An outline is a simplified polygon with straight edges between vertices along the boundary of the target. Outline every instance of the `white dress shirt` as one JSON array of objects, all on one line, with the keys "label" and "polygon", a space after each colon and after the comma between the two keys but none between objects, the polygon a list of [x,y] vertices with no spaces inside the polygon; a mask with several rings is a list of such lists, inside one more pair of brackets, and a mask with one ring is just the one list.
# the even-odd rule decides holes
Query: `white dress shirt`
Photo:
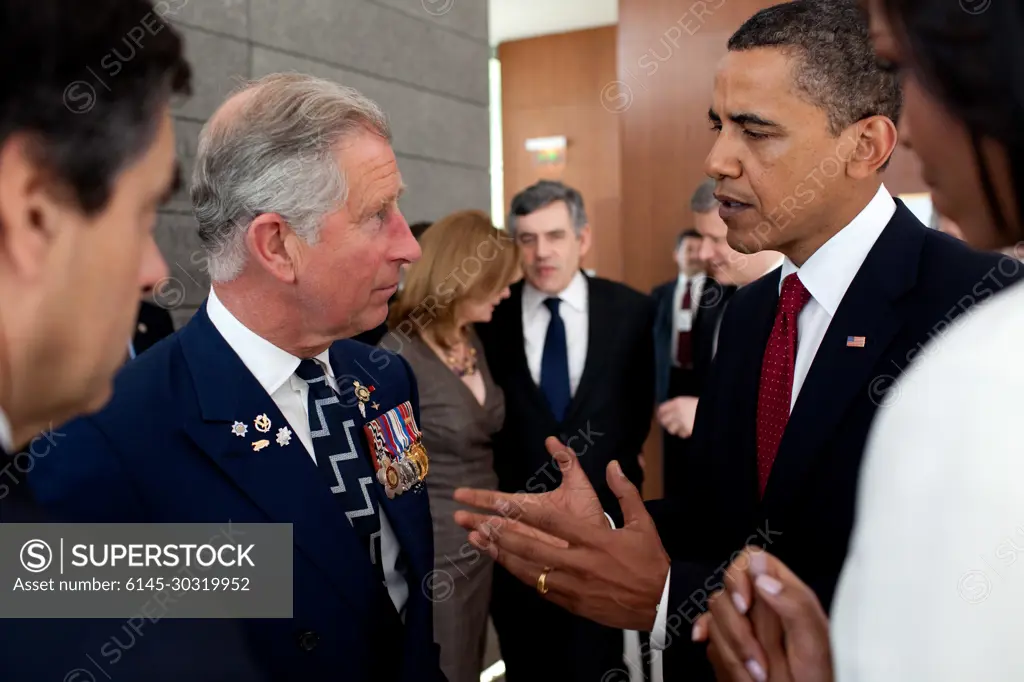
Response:
[{"label": "white dress shirt", "polygon": [[[675,289],[673,301],[672,314],[673,323],[671,345],[671,358],[674,366],[678,353],[678,339],[681,332],[692,332],[693,322],[700,307],[700,300],[706,278],[706,274],[700,273],[691,278],[684,273],[680,272]],[[688,309],[683,311],[682,304],[687,285],[692,281],[691,303]]]},{"label": "white dress shirt", "polygon": [[[226,308],[211,289],[207,304],[207,313],[214,326],[269,395],[305,447],[310,457],[316,461],[308,420],[308,385],[295,373],[302,359],[274,345],[247,328]],[[409,590],[407,582],[396,567],[400,546],[383,509],[381,507],[381,547],[384,571],[388,592],[396,609],[403,617]],[[315,358],[324,368],[332,388],[339,391],[329,359],[329,351],[325,350]]]},{"label": "white dress shirt", "polygon": [[[846,292],[873,246],[896,211],[895,201],[883,185],[864,209],[847,225],[812,254],[801,267],[797,267],[788,257],[783,260],[779,288],[786,275],[796,272],[812,297],[798,315],[797,328],[798,338],[790,410],[794,406],[820,344]],[[665,583],[651,640],[653,648],[661,649],[665,647],[669,589],[671,568]]]},{"label": "white dress shirt", "polygon": [[[559,307],[559,313],[565,326],[570,384],[570,395],[574,396],[583,373],[587,356],[589,336],[589,290],[586,278],[579,270],[569,284],[558,296],[562,301]],[[551,314],[543,301],[552,296],[535,288],[528,282],[524,282],[522,298],[522,318],[526,356],[531,375],[536,385],[540,385],[543,350]]]},{"label": "white dress shirt", "polygon": [[13,433],[9,419],[1,407],[0,409],[0,447],[9,454],[14,455]]},{"label": "white dress shirt", "polygon": [[1024,658],[1021,654],[1021,623],[1024,610],[1024,560],[1024,514],[1021,399],[1024,382],[1024,288],[1019,283],[965,312],[943,335],[935,338],[889,392],[895,399],[880,409],[868,439],[860,476],[855,524],[832,610],[832,637],[836,678],[840,682],[1024,680]]}]

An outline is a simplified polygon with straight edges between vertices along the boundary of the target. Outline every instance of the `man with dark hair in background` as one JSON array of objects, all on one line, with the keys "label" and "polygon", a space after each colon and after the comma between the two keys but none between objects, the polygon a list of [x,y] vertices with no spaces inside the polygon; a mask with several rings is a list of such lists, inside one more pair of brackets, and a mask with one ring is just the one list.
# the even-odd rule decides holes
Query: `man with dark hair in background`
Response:
[{"label": "man with dark hair in background", "polygon": [[[170,105],[172,95],[189,93],[190,72],[177,31],[145,0],[93,0],[83,3],[48,0],[5,0],[0,10],[0,102],[0,447],[0,523],[40,523],[78,520],[43,511],[27,485],[26,474],[64,443],[55,427],[71,417],[100,410],[111,397],[113,376],[124,361],[141,296],[168,273],[153,237],[157,209],[179,186]],[[229,621],[59,620],[17,619],[0,598],[0,679],[20,682],[96,679],[89,670],[98,658],[113,669],[114,678],[127,680],[261,680],[249,663],[241,640]],[[129,60],[110,63],[111,50],[142,28],[146,29],[145,46]],[[130,650],[111,651],[111,637],[124,637],[132,625]],[[95,70],[117,66],[100,84]],[[17,551],[4,558],[18,562]]]},{"label": "man with dark hair in background", "polygon": [[[662,428],[664,494],[678,492],[680,470],[676,466],[684,455],[690,431],[681,429],[675,407],[679,402],[676,397],[698,395],[699,376],[705,368],[698,362],[697,347],[709,336],[703,332],[707,325],[707,307],[702,299],[705,289],[706,276],[704,263],[700,259],[702,237],[696,229],[692,228],[679,233],[673,255],[678,268],[677,277],[654,288],[651,295],[656,309],[654,328],[656,380],[656,403]],[[714,285],[707,290],[710,297],[715,297]]]},{"label": "man with dark hair in background", "polygon": [[698,255],[707,272],[692,333],[693,365],[685,390],[670,390],[665,400],[660,403],[657,414],[660,423],[666,431],[665,463],[672,476],[671,489],[667,480],[665,497],[685,493],[686,477],[687,439],[692,435],[699,398],[705,386],[717,347],[721,321],[731,298],[738,288],[748,285],[782,264],[783,257],[780,253],[766,249],[755,253],[745,254],[737,252],[729,246],[727,239],[728,228],[719,214],[720,202],[714,197],[715,181],[708,179],[700,184],[690,200],[697,232],[701,239]]},{"label": "man with dark hair in background", "polygon": [[[901,100],[898,77],[877,66],[865,23],[854,0],[799,0],[758,11],[732,36],[716,74],[709,118],[718,135],[704,168],[713,179],[730,246],[742,254],[774,249],[786,257],[781,267],[735,292],[723,316],[712,374],[699,404],[691,447],[690,494],[643,505],[637,492],[610,467],[607,477],[626,511],[627,525],[615,531],[597,521],[585,525],[569,511],[595,498],[578,475],[567,475],[560,495],[520,497],[518,523],[540,525],[550,534],[573,541],[568,549],[545,543],[493,518],[459,512],[460,523],[473,529],[490,522],[490,546],[476,530],[470,540],[485,547],[522,580],[533,584],[542,574],[548,598],[607,625],[651,631],[654,648],[665,649],[665,679],[713,679],[703,648],[690,644],[692,623],[713,599],[714,622],[745,614],[751,605],[720,598],[725,569],[744,544],[764,546],[807,582],[827,610],[847,551],[863,447],[876,410],[922,346],[971,306],[1019,279],[1019,267],[1000,256],[978,252],[921,224],[882,184],[883,172],[895,147]],[[497,511],[502,500],[487,491],[457,491],[459,501]],[[752,681],[765,682],[767,674],[753,659],[746,662]]]},{"label": "man with dark hair in background", "polygon": [[[580,453],[583,468],[598,492],[587,512],[607,525],[604,511],[622,523],[615,496],[604,482],[604,466],[617,456],[627,477],[639,487],[644,477],[638,460],[651,425],[654,393],[653,340],[653,304],[649,297],[624,285],[584,274],[580,265],[593,240],[581,193],[559,182],[541,181],[513,197],[507,224],[510,235],[519,244],[524,280],[512,285],[511,296],[495,309],[491,323],[476,325],[494,378],[506,395],[505,425],[494,441],[494,461],[501,491],[554,490],[563,476],[545,439],[556,436]],[[623,666],[623,632],[578,617],[546,601],[501,568],[496,566],[493,587],[492,612],[509,681],[592,682]]]}]

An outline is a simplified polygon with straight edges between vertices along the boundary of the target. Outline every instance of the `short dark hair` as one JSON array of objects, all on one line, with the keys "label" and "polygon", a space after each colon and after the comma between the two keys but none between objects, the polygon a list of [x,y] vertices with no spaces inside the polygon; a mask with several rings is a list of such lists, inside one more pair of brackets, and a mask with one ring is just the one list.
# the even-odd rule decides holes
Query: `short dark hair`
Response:
[{"label": "short dark hair", "polygon": [[[26,134],[33,143],[32,152],[85,214],[97,214],[109,201],[116,175],[149,148],[158,128],[160,111],[173,94],[190,94],[190,69],[184,58],[181,38],[148,0],[90,0],[86,2],[67,2],[60,0],[3,0],[0,10],[0,63],[8,65],[0,70],[0,147],[14,134]],[[169,11],[170,5],[163,1],[159,6]]]},{"label": "short dark hair", "polygon": [[[1024,240],[1024,95],[1020,66],[1024,60],[1024,13],[1019,2],[988,2],[984,0],[963,0],[959,3],[911,0],[883,0],[884,12],[899,40],[906,66],[923,86],[957,119],[963,122],[970,134],[974,163],[993,221],[1007,244]],[[981,149],[984,139],[993,139],[1004,146],[1010,162],[1017,216],[1009,215],[999,200],[995,187],[996,170]]]},{"label": "short dark hair", "polygon": [[557,202],[561,201],[566,204],[573,222],[574,231],[578,234],[583,227],[588,221],[582,197],[578,191],[558,181],[542,180],[518,193],[512,200],[507,226],[510,235],[515,236],[517,217],[528,215]]},{"label": "short dark hair", "polygon": [[896,123],[902,106],[902,95],[897,75],[883,69],[876,59],[864,15],[855,0],[796,0],[764,9],[752,16],[733,34],[728,43],[728,50],[735,51],[775,47],[790,51],[798,60],[794,73],[795,86],[814,104],[827,113],[831,135],[837,136],[846,128],[859,120],[876,115],[886,116]]},{"label": "short dark hair", "polygon": [[694,228],[688,228],[680,233],[677,238],[676,246],[677,250],[686,238],[693,238],[702,239],[702,235]]},{"label": "short dark hair", "polygon": [[410,225],[410,229],[415,239],[419,242],[424,232],[434,223],[431,221],[420,221]]}]

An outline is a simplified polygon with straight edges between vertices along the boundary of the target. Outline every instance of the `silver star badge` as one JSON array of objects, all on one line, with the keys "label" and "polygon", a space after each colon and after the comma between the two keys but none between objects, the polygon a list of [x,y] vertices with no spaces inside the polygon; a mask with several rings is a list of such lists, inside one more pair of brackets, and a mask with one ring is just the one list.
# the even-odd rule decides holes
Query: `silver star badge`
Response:
[{"label": "silver star badge", "polygon": [[280,446],[287,446],[290,442],[292,434],[288,427],[283,427],[278,430],[276,438],[277,442]]},{"label": "silver star badge", "polygon": [[239,421],[235,421],[232,427],[232,433],[237,436],[242,437],[246,436],[247,430],[247,425]]}]

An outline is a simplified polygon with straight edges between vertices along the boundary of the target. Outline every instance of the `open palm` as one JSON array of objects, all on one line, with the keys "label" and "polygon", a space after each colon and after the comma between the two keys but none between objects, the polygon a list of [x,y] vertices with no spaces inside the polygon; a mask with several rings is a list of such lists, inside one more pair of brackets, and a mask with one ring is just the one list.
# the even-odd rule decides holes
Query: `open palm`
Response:
[{"label": "open palm", "polygon": [[508,531],[514,531],[558,547],[566,547],[567,542],[517,521],[526,505],[537,505],[542,508],[570,515],[575,518],[604,527],[609,526],[602,505],[589,479],[576,458],[570,455],[571,450],[556,438],[550,436],[544,444],[562,473],[562,483],[554,490],[538,493],[505,493],[492,491],[488,494],[490,506],[499,510],[501,516],[491,518],[480,527],[481,516],[467,512],[457,512],[455,520],[468,529],[475,527],[488,537]]}]

